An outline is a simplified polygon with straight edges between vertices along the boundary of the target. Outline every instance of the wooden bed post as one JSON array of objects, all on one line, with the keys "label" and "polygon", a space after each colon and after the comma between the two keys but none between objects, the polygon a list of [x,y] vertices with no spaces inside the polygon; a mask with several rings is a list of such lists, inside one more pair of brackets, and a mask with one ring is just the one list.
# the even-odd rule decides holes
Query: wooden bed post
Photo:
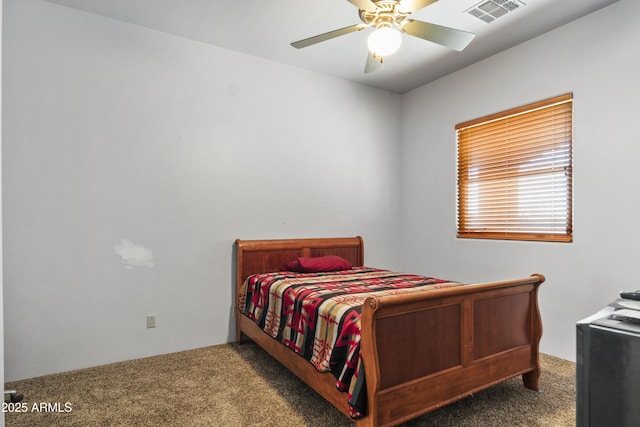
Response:
[{"label": "wooden bed post", "polygon": [[235,286],[233,294],[234,298],[233,305],[233,311],[235,319],[236,332],[235,332],[237,344],[242,344],[242,330],[240,322],[240,318],[241,314],[239,310],[238,303],[238,291],[242,284],[241,280],[245,280],[242,277],[243,256],[243,252],[240,248],[241,243],[240,239],[236,239],[235,243],[236,259]]},{"label": "wooden bed post", "polygon": [[377,344],[375,329],[374,314],[378,307],[378,300],[370,297],[365,300],[361,314],[361,337],[360,350],[363,366],[365,366],[366,372],[367,404],[367,416],[356,423],[357,427],[373,427],[378,425],[377,414],[377,398],[380,387],[380,368],[376,354]]},{"label": "wooden bed post", "polygon": [[538,300],[538,287],[545,281],[545,277],[540,274],[534,274],[531,276],[539,278],[539,283],[536,284],[532,292],[531,304],[532,320],[532,333],[534,357],[535,369],[522,375],[523,382],[525,387],[532,390],[539,391],[539,378],[541,373],[539,359],[539,343],[541,339],[543,331],[543,327],[540,314]]}]

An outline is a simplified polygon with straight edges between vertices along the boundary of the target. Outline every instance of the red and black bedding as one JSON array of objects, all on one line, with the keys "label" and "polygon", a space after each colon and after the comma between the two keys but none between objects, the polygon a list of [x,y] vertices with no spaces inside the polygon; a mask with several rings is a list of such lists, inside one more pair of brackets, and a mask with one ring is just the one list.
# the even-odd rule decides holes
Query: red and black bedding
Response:
[{"label": "red and black bedding", "polygon": [[238,307],[241,313],[253,320],[265,332],[307,360],[320,372],[332,372],[336,379],[336,387],[348,394],[351,416],[358,419],[366,412],[366,389],[359,348],[360,338],[360,316],[362,305],[368,296],[402,294],[462,285],[459,283],[433,278],[365,267],[353,267],[346,261],[337,257],[321,257],[317,258],[299,258],[283,265],[283,271],[255,274],[247,278],[238,294]]}]

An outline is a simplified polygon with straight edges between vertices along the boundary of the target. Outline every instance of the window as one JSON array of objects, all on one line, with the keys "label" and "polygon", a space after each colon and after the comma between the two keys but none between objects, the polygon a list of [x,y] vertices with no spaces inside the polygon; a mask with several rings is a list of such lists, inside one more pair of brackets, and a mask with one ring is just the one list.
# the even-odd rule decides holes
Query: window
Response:
[{"label": "window", "polygon": [[457,236],[463,238],[480,238],[571,242],[572,235],[572,94],[564,95],[456,125],[457,143],[458,190],[457,199]]}]

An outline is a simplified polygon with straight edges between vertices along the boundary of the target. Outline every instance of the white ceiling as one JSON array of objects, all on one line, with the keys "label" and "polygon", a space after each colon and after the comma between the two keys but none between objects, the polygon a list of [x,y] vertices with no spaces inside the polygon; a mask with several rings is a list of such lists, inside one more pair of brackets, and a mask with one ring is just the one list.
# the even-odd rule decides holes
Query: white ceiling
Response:
[{"label": "white ceiling", "polygon": [[363,74],[367,54],[366,40],[371,28],[342,36],[302,49],[290,47],[291,42],[355,24],[361,23],[357,7],[346,0],[46,0],[52,2],[183,37],[354,81],[399,93],[403,93],[555,28],[617,1],[613,0],[505,0],[519,7],[489,23],[473,16],[467,11],[487,0],[440,0],[413,14],[411,18],[475,33],[476,37],[464,51],[457,52],[433,43],[404,34],[401,50],[386,59],[382,69],[370,74]]}]

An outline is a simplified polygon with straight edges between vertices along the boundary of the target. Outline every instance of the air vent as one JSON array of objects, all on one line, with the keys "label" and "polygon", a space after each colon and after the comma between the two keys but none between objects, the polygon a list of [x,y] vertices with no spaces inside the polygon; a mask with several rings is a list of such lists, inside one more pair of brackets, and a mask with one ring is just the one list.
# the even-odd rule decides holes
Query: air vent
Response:
[{"label": "air vent", "polygon": [[483,0],[482,2],[478,3],[467,10],[468,13],[487,23],[489,23],[520,7],[525,5],[523,2],[515,0]]}]

